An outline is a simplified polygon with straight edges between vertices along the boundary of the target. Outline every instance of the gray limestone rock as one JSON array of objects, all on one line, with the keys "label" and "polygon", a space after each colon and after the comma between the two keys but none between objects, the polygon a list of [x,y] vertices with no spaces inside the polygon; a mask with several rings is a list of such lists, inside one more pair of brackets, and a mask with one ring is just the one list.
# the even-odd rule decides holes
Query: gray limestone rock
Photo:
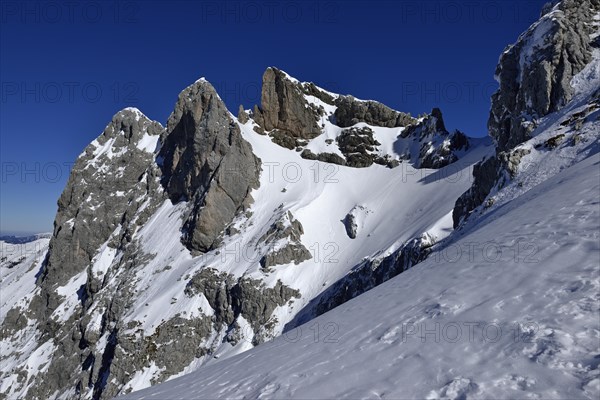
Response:
[{"label": "gray limestone rock", "polygon": [[461,195],[455,203],[453,211],[453,225],[455,229],[462,223],[464,219],[468,217],[473,210],[482,204],[495,186],[501,184],[499,181],[502,176],[501,165],[500,161],[494,156],[492,156],[473,166],[473,172],[474,182],[471,188]]},{"label": "gray limestone rock", "polygon": [[421,122],[408,126],[400,135],[401,138],[413,140],[419,144],[419,153],[415,159],[415,155],[410,155],[416,168],[428,168],[437,169],[442,168],[458,160],[458,152],[468,150],[470,146],[469,138],[463,133],[457,130],[452,133],[447,131],[444,123],[442,114],[440,108],[434,108],[431,113],[425,116]]},{"label": "gray limestone rock", "polygon": [[[344,303],[403,272],[425,259],[430,253],[434,240],[431,236],[425,234],[419,237],[411,239],[393,253],[381,259],[367,260],[355,267],[351,272],[329,287],[313,302],[314,307],[308,311],[313,314],[308,318],[320,315]],[[286,326],[286,330],[305,322],[308,314],[303,314]]]},{"label": "gray limestone rock", "polygon": [[377,146],[381,144],[375,140],[373,134],[373,130],[367,127],[357,128],[344,129],[336,139],[339,148],[346,158],[346,165],[355,168],[362,168],[371,166],[379,156],[377,152]]},{"label": "gray limestone rock", "polygon": [[309,149],[304,149],[301,154],[300,154],[302,158],[312,160],[316,160],[333,164],[342,165],[346,165],[346,160],[337,154],[333,153],[323,153],[315,154]]},{"label": "gray limestone rock", "polygon": [[189,249],[201,252],[207,252],[218,246],[223,231],[236,215],[244,210],[251,201],[250,191],[259,186],[260,161],[252,152],[251,146],[242,138],[239,127],[230,117],[226,107],[208,81],[200,80],[184,90],[179,96],[175,109],[169,118],[166,135],[160,154],[164,178],[163,183],[172,201],[188,200],[194,204],[185,224],[183,241]]},{"label": "gray limestone rock", "polygon": [[319,122],[322,111],[309,106],[305,98],[302,86],[297,82],[291,80],[283,71],[270,67],[265,72],[263,76],[260,108],[256,106],[253,118],[265,131],[279,130],[291,138],[309,139],[318,136],[321,132]]},{"label": "gray limestone rock", "polygon": [[357,230],[358,226],[356,222],[356,218],[354,214],[350,213],[348,213],[342,222],[343,222],[346,230],[347,235],[352,239],[355,239],[357,234]]},{"label": "gray limestone rock", "polygon": [[[531,138],[531,132],[537,127],[539,119],[562,108],[574,95],[570,84],[572,77],[583,69],[591,60],[592,43],[590,37],[591,22],[594,15],[600,11],[600,0],[565,0],[544,6],[541,19],[520,36],[517,42],[506,49],[501,56],[496,71],[496,77],[500,85],[499,89],[492,97],[492,105],[488,122],[489,134],[495,141],[497,154],[476,166],[473,173],[474,181],[473,186],[458,199],[453,212],[454,226],[458,227],[475,209],[483,204],[494,187],[501,188],[515,173],[521,158],[528,152],[515,147]],[[551,147],[556,143],[547,143]]]},{"label": "gray limestone rock", "polygon": [[396,111],[380,103],[373,101],[364,101],[355,99],[353,96],[341,96],[334,102],[337,107],[335,114],[335,120],[337,125],[341,127],[349,127],[357,123],[362,122],[372,125],[386,127],[405,127],[415,122],[415,119],[408,114]]},{"label": "gray limestone rock", "polygon": [[242,105],[239,106],[238,115],[238,121],[243,124],[244,124],[249,121],[249,116],[247,112],[244,109]]},{"label": "gray limestone rock", "polygon": [[127,241],[130,230],[126,229],[133,217],[141,206],[146,196],[151,198],[158,187],[160,172],[153,164],[155,148],[144,150],[137,147],[146,134],[158,143],[158,138],[164,131],[160,123],[150,120],[138,111],[133,109],[125,109],[115,115],[98,139],[88,146],[75,162],[66,186],[58,202],[58,209],[54,224],[54,232],[49,247],[48,257],[39,279],[45,304],[45,313],[50,314],[59,303],[52,289],[57,285],[64,285],[73,276],[86,269],[99,247],[108,240],[118,227],[122,227],[117,239]]},{"label": "gray limestone rock", "polygon": [[571,98],[573,94],[570,84],[572,77],[583,69],[591,60],[592,44],[589,37],[592,17],[600,8],[599,0],[564,0],[557,5],[552,12],[552,5],[544,8],[541,20],[524,33],[515,44],[510,46],[503,52],[496,70],[496,76],[500,86],[498,90],[492,97],[492,105],[488,125],[490,135],[495,139],[499,151],[506,151],[529,139],[538,119],[563,107]]},{"label": "gray limestone rock", "polygon": [[[263,271],[268,272],[272,266],[293,263],[298,264],[311,258],[313,254],[301,243],[301,237],[304,232],[301,222],[293,218],[292,212],[282,213],[279,219],[272,224],[267,231],[258,241],[257,246],[261,246],[266,245],[269,249],[267,253],[261,257],[260,262]],[[280,242],[284,242],[283,246]]]},{"label": "gray limestone rock", "polygon": [[[273,312],[278,306],[282,306],[292,299],[301,297],[300,292],[285,285],[279,279],[273,288],[266,287],[262,281],[243,277],[236,279],[233,275],[221,272],[211,268],[207,268],[200,271],[189,281],[185,291],[188,296],[204,295],[215,312],[213,323],[218,331],[223,325],[231,331],[236,329],[236,319],[241,315],[252,327],[254,336],[253,341],[255,345],[260,343],[269,337],[269,323]],[[237,334],[233,333],[229,336],[240,336],[238,331]]]}]

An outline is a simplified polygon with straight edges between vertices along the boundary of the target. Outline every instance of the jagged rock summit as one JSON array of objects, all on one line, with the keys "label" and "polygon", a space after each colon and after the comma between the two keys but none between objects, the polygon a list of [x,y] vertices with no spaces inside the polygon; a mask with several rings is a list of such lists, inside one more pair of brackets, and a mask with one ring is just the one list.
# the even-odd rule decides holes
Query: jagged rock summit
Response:
[{"label": "jagged rock summit", "polygon": [[[250,113],[238,112],[244,122],[249,118],[255,123],[255,131],[268,134],[277,145],[300,152],[303,158],[358,168],[379,164],[392,168],[398,166],[400,161],[409,161],[417,168],[441,168],[456,161],[469,148],[471,140],[461,132],[449,133],[445,127],[441,111],[435,107],[431,113],[420,118],[416,118],[375,101],[360,100],[350,95],[339,95],[321,88],[310,82],[301,82],[275,67],[269,67],[264,73],[260,107],[256,105]],[[395,132],[393,144],[386,149],[381,148],[382,144],[375,137],[376,133],[391,132]]]},{"label": "jagged rock summit", "polygon": [[192,202],[194,207],[184,225],[184,241],[189,248],[201,252],[206,252],[218,247],[222,232],[238,213],[243,212],[252,201],[250,191],[259,187],[260,161],[252,152],[250,145],[242,138],[240,129],[209,82],[201,79],[181,92],[173,112],[168,120],[164,142],[159,155],[162,162],[163,178],[166,191],[173,202],[184,200]]},{"label": "jagged rock summit", "polygon": [[[411,170],[444,167],[455,162],[464,170],[487,150],[459,132],[447,132],[440,110],[417,119],[376,102],[334,94],[311,83],[302,83],[277,68],[266,69],[260,105],[251,110],[239,109],[237,119],[228,110],[208,80],[200,79],[181,91],[165,126],[128,107],[114,115],[102,134],[77,159],[60,200],[47,253],[40,259],[26,259],[31,265],[26,297],[3,309],[0,341],[9,344],[1,359],[2,393],[10,397],[48,398],[58,392],[63,397],[104,399],[165,380],[223,355],[232,355],[280,334],[294,323],[294,318],[303,309],[305,316],[366,291],[381,278],[352,285],[352,294],[335,284],[354,266],[388,248],[396,260],[385,263],[381,277],[389,277],[411,266],[430,244],[413,238],[420,238],[427,226],[407,217],[422,205],[405,197],[407,184],[431,198],[448,202],[448,192],[457,196],[468,187],[465,173],[459,185],[446,185],[443,181],[430,186],[419,185],[416,173],[408,181],[398,167],[402,162]],[[284,174],[273,177],[273,165],[300,168],[297,181]],[[348,229],[342,221],[352,210],[366,210],[358,220],[360,226]],[[376,226],[384,227],[359,251],[348,251]],[[432,210],[427,219],[432,227],[451,204]],[[28,369],[28,358],[38,357],[44,367],[38,371]],[[323,292],[319,306],[311,302]],[[437,184],[448,189],[432,190]]]},{"label": "jagged rock summit", "polygon": [[[264,72],[261,104],[232,115],[209,82],[202,78],[183,90],[175,101],[175,108],[164,126],[131,107],[116,113],[103,132],[79,155],[58,205],[52,237],[46,253],[3,260],[0,267],[8,271],[6,289],[15,296],[2,304],[0,392],[5,397],[106,399],[155,384],[250,349],[346,302],[422,262],[453,238],[452,227],[466,229],[471,221],[535,187],[542,180],[597,151],[597,125],[600,102],[598,63],[599,0],[565,1],[547,7],[542,18],[501,55],[496,73],[501,87],[493,96],[488,128],[494,145],[447,128],[440,108],[417,118],[374,101],[333,93],[310,82],[301,82],[273,66]],[[524,163],[539,163],[544,174],[523,172]]]},{"label": "jagged rock summit", "polygon": [[501,56],[495,74],[500,86],[498,90],[492,97],[492,105],[488,125],[490,134],[495,140],[499,151],[506,151],[531,138],[531,133],[538,125],[537,121],[549,113],[558,111],[570,101],[573,95],[571,79],[592,61],[592,49],[600,46],[597,38],[589,39],[594,30],[593,19],[600,3],[598,0],[567,0],[554,5],[550,4],[544,8],[542,18],[520,36],[516,43],[507,47]]},{"label": "jagged rock summit", "polygon": [[[474,183],[471,189],[457,200],[453,214],[455,228],[467,219],[470,214],[487,202],[488,207],[494,202],[490,195],[499,190],[515,175],[522,158],[532,151],[527,148],[520,148],[519,145],[533,138],[545,128],[542,123],[547,115],[561,111],[575,99],[577,83],[573,81],[594,59],[593,55],[600,47],[598,24],[599,0],[566,0],[549,4],[543,9],[541,18],[519,37],[516,43],[507,47],[501,56],[496,71],[499,89],[492,97],[492,105],[488,122],[489,133],[496,145],[496,154],[474,167]],[[595,108],[591,106],[573,117],[582,124],[586,116]],[[600,90],[596,90],[594,98],[600,97]],[[582,98],[580,103],[585,104],[590,99]],[[578,104],[570,104],[573,109]]]}]

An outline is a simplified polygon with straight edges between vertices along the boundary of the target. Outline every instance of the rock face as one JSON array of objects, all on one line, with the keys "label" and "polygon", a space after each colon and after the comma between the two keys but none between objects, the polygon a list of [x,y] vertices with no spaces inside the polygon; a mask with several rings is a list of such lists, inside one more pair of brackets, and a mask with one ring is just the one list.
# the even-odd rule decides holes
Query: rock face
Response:
[{"label": "rock face", "polygon": [[458,227],[475,209],[483,204],[494,188],[501,188],[514,173],[525,152],[518,145],[530,139],[533,131],[538,125],[538,119],[559,110],[572,99],[573,93],[570,80],[591,61],[593,47],[598,46],[590,37],[593,28],[592,19],[600,10],[600,0],[564,0],[555,5],[551,4],[544,8],[542,17],[523,34],[514,45],[509,46],[502,55],[496,70],[496,76],[500,85],[499,89],[492,97],[492,106],[488,123],[489,132],[496,144],[496,156],[486,160],[473,170],[474,181],[473,186],[457,200],[453,213],[454,227]]},{"label": "rock face", "polygon": [[[48,398],[59,392],[69,398],[110,398],[132,389],[127,384],[141,371],[156,368],[151,374],[154,383],[178,373],[195,360],[211,352],[214,346],[210,339],[216,332],[211,318],[201,313],[184,316],[177,314],[162,322],[152,331],[145,331],[140,321],[126,319],[140,295],[136,286],[145,273],[144,268],[155,256],[140,247],[139,232],[164,204],[184,201],[183,242],[191,251],[204,252],[215,246],[234,217],[250,203],[250,190],[258,186],[260,163],[211,85],[202,79],[182,92],[165,129],[135,109],[126,109],[116,114],[101,135],[88,146],[76,161],[65,189],[60,198],[49,250],[37,279],[38,288],[28,301],[10,310],[2,323],[1,338],[22,346],[31,341],[48,355],[43,373],[27,370],[26,354],[14,353],[9,357],[26,357],[13,370],[3,371],[2,380],[21,375],[9,388],[9,393],[26,393],[29,398]],[[251,324],[263,326],[262,320],[269,318],[274,306],[289,300],[289,288],[280,284],[275,288],[252,289],[258,282],[244,282],[244,289],[232,297],[240,304],[248,301],[263,307],[260,313],[245,312]],[[256,341],[268,337],[269,330],[257,329]],[[153,274],[170,270],[168,265]],[[259,322],[252,320],[254,316],[261,317]]]},{"label": "rock face", "polygon": [[358,224],[357,224],[355,215],[351,213],[348,213],[342,222],[343,222],[346,230],[346,232],[349,238],[354,239],[356,238],[358,228]]},{"label": "rock face", "polygon": [[382,165],[387,165],[391,167],[390,160],[379,155],[376,148],[381,144],[374,138],[372,129],[368,127],[361,128],[356,128],[344,129],[336,139],[339,148],[346,158],[346,165],[356,168],[363,168],[368,167],[375,163]]},{"label": "rock face", "polygon": [[260,260],[260,264],[264,272],[268,272],[273,266],[291,263],[298,264],[311,258],[311,252],[301,243],[301,236],[304,232],[302,225],[298,220],[295,219],[290,211],[283,213],[279,219],[271,225],[267,231],[258,241],[258,246],[265,245],[270,249]]},{"label": "rock face", "polygon": [[498,185],[501,174],[500,163],[497,157],[491,157],[474,165],[473,175],[476,179],[472,187],[457,199],[453,212],[453,228],[458,228],[465,218],[467,218],[470,212],[482,204],[494,187]]},{"label": "rock face", "polygon": [[207,252],[218,246],[223,231],[236,215],[247,207],[251,201],[250,191],[259,186],[260,161],[252,152],[250,145],[242,139],[239,127],[230,117],[228,111],[210,83],[200,79],[181,93],[174,110],[168,120],[166,137],[159,156],[163,159],[164,184],[172,202],[184,200],[193,202],[194,206],[185,224],[183,242],[191,249],[201,252]]},{"label": "rock face", "polygon": [[240,105],[238,111],[238,115],[237,117],[239,122],[243,124],[247,123],[249,119],[249,116],[245,109],[244,109],[242,105]]},{"label": "rock face", "polygon": [[336,124],[341,127],[350,127],[360,122],[364,122],[370,125],[392,128],[393,127],[405,127],[415,122],[415,119],[408,114],[396,111],[380,103],[373,101],[366,101],[358,100],[351,96],[340,96],[335,103],[337,107],[335,114]]},{"label": "rock face", "polygon": [[358,128],[344,129],[336,139],[339,148],[346,158],[348,165],[354,167],[367,167],[373,164],[374,156],[375,148],[381,144],[373,137],[373,130],[367,127],[362,128]]},{"label": "rock face", "polygon": [[564,0],[552,9],[546,8],[547,13],[525,33],[520,37],[516,44],[508,47],[501,56],[496,72],[500,87],[492,97],[492,106],[488,126],[490,134],[495,140],[499,151],[506,151],[529,139],[538,119],[563,107],[572,98],[571,78],[590,62],[592,45],[590,39],[592,17],[600,7],[598,0]]},{"label": "rock face", "polygon": [[271,67],[265,71],[262,82],[261,107],[255,107],[253,118],[265,131],[274,131],[291,138],[309,139],[318,136],[321,132],[319,122],[322,111],[314,107],[307,107],[307,103],[304,97],[302,86],[278,69]]},{"label": "rock face", "polygon": [[[70,278],[86,269],[100,246],[112,237],[112,246],[124,245],[130,241],[135,226],[143,224],[149,213],[136,217],[137,211],[145,204],[153,203],[154,194],[157,190],[160,171],[153,166],[154,153],[164,129],[158,122],[151,121],[136,109],[125,109],[115,115],[98,139],[91,143],[77,159],[65,188],[58,202],[58,207],[48,259],[39,280],[43,288],[52,289],[57,285],[65,285]],[[48,292],[45,299],[48,314],[52,313],[57,305],[57,299]]]},{"label": "rock face", "polygon": [[[404,158],[411,161],[416,168],[426,168],[437,169],[442,168],[458,160],[460,152],[464,152],[470,148],[470,142],[468,137],[460,131],[455,131],[451,133],[447,131],[443,119],[442,113],[440,109],[434,108],[431,113],[422,118],[419,122],[409,126],[400,134],[400,138],[410,143],[404,145],[407,149]],[[416,144],[419,149],[419,154],[411,154],[410,149],[414,147],[411,143]]]},{"label": "rock face", "polygon": [[[17,305],[14,311],[28,316],[26,326],[12,328],[9,317],[2,323],[3,338],[19,344],[22,340],[36,340],[40,347],[50,348],[53,362],[48,362],[43,376],[20,366],[13,372],[23,377],[12,389],[17,391],[29,385],[28,398],[47,398],[57,391],[72,390],[71,396],[76,397],[85,388],[90,388],[97,398],[107,386],[103,375],[115,356],[113,343],[108,343],[101,349],[97,349],[98,332],[91,321],[92,307],[103,310],[97,314],[106,322],[102,329],[116,339],[118,329],[115,324],[130,296],[125,284],[121,289],[118,297],[104,297],[100,292],[114,271],[98,267],[98,251],[115,252],[119,248],[123,253],[122,268],[131,267],[131,256],[136,253],[135,231],[146,222],[163,198],[160,188],[160,170],[154,163],[155,153],[164,130],[160,124],[150,120],[136,109],[125,109],[115,115],[102,134],[86,148],[76,161],[64,191],[59,199],[53,234],[46,259],[38,275],[37,288],[27,306]],[[123,362],[123,369],[136,369],[141,366]],[[143,254],[137,254],[138,262],[143,263]],[[75,295],[75,302],[65,297]]]},{"label": "rock face", "polygon": [[310,160],[316,160],[328,163],[340,165],[347,165],[346,160],[337,154],[333,153],[323,153],[315,154],[309,149],[304,149],[301,154],[302,158]]},{"label": "rock face", "polygon": [[[466,151],[470,146],[470,142],[466,135],[458,131],[450,133],[446,130],[440,110],[436,108],[422,119],[417,119],[375,101],[363,101],[350,96],[336,95],[319,88],[312,83],[300,82],[272,66],[264,72],[261,107],[255,106],[251,117],[255,124],[254,129],[260,133],[267,133],[275,144],[301,153],[301,157],[355,168],[364,168],[377,164],[393,168],[399,165],[400,159],[409,160],[417,168],[441,168],[458,160],[461,151]],[[405,149],[400,157],[396,154],[387,154],[379,150],[380,144],[375,137],[373,129],[380,128],[405,128],[399,138],[404,144],[397,147]],[[315,152],[307,146],[309,142],[326,132],[339,132],[336,137],[329,137],[325,142],[330,145],[334,140],[340,152]],[[246,121],[245,112],[239,111],[241,122]],[[419,154],[414,154],[415,143],[419,149]]]},{"label": "rock face", "polygon": [[[261,281],[242,277],[237,279],[233,275],[207,268],[192,277],[185,290],[185,294],[189,296],[204,296],[214,310],[212,321],[217,331],[221,330],[225,326],[229,332],[228,338],[243,337],[255,345],[259,344],[272,337],[272,326],[276,323],[272,318],[272,313],[277,307],[285,304],[293,298],[300,298],[300,292],[284,285],[278,280],[273,288],[267,288]],[[236,321],[240,316],[249,321],[253,331],[251,337],[247,337],[248,332],[231,332],[241,329]]]},{"label": "rock face", "polygon": [[355,240],[360,230],[362,227],[364,219],[373,211],[362,205],[355,205],[345,217],[342,221],[344,225],[348,237]]}]

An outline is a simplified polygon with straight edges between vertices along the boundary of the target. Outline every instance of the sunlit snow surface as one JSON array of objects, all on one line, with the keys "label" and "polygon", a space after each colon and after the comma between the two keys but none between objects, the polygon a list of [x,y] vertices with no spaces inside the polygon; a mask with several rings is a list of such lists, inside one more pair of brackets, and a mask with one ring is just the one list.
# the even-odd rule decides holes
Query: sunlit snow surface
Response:
[{"label": "sunlit snow surface", "polygon": [[556,399],[598,398],[600,383],[598,365],[600,361],[598,308],[600,285],[599,221],[600,211],[598,200],[600,155],[593,155],[558,173],[511,202],[497,208],[456,236],[455,240],[414,268],[283,336],[240,355],[205,367],[186,376],[125,397],[131,399],[277,398],[526,398]]},{"label": "sunlit snow surface", "polygon": [[[436,246],[427,260],[395,278],[272,341],[237,356],[204,365],[199,370],[157,386],[123,397],[129,399],[279,398],[466,398],[598,399],[600,395],[600,146],[600,110],[589,107],[591,94],[600,87],[599,53],[595,50],[594,61],[572,80],[576,95],[566,108],[541,120],[531,140],[519,146],[530,151],[521,162],[517,176],[502,190],[492,193],[494,204]],[[343,275],[354,260],[382,249],[394,250],[400,241],[420,231],[444,237],[449,233],[451,207],[462,182],[454,185],[433,175],[414,180],[413,171],[403,163],[404,172],[375,167],[362,170],[336,169],[337,184],[328,185],[302,176],[296,185],[277,179],[267,182],[263,172],[254,212],[267,215],[277,203],[285,203],[306,227],[304,241],[336,241],[353,256],[340,256],[338,264],[307,263],[282,269],[276,276],[313,297],[320,282],[329,283]],[[274,151],[267,138],[253,134],[248,123],[242,130],[263,162],[300,163],[303,174],[312,165],[283,151]],[[335,222],[358,204],[375,212],[361,215],[360,240],[351,241]],[[589,113],[578,130],[563,122],[581,111]],[[560,136],[558,148],[550,149],[543,143]]]},{"label": "sunlit snow surface", "polygon": [[[276,335],[312,300],[366,258],[382,258],[409,240],[426,232],[438,242],[429,258],[409,271],[269,343],[252,349],[250,336],[234,347],[222,341],[223,331],[208,339],[215,353],[196,359],[177,375],[182,377],[131,395],[127,398],[418,398],[599,398],[600,333],[599,318],[600,163],[598,138],[600,110],[592,111],[578,131],[564,122],[574,114],[588,111],[591,92],[600,87],[599,52],[595,52],[595,61],[572,80],[576,97],[564,110],[542,119],[531,140],[519,146],[531,152],[522,159],[519,173],[508,186],[493,194],[493,204],[452,235],[451,211],[457,198],[472,185],[472,164],[491,154],[492,146],[481,141],[458,162],[440,170],[416,170],[407,161],[392,170],[378,165],[357,169],[302,159],[298,153],[280,147],[253,130],[252,120],[239,127],[261,162],[260,188],[252,192],[251,217],[241,216],[234,223],[239,233],[226,237],[220,249],[194,258],[180,240],[187,204],[165,201],[135,233],[140,255],[148,260],[132,269],[133,304],[121,323],[134,322],[147,337],[172,317],[193,318],[214,313],[204,296],[184,296],[188,279],[203,268],[214,268],[237,276],[259,278],[271,287],[279,280],[302,293],[302,297],[274,310]],[[260,270],[257,256],[265,252],[258,239],[289,210],[303,226],[302,242],[314,257],[299,264],[276,265],[268,274]],[[44,371],[53,355],[54,343],[41,343],[36,321],[29,321],[19,336],[0,341],[1,371],[27,364],[29,377]],[[110,239],[99,248],[89,268],[55,291],[64,296],[52,319],[65,322],[77,311],[77,291],[89,274],[107,278],[105,290],[110,290],[122,280],[119,264],[122,254],[109,246]],[[49,241],[44,238],[39,251],[31,252],[20,265],[2,269],[1,322],[16,304],[25,310],[36,290],[35,281]],[[415,143],[396,139],[402,128],[371,127],[383,153],[397,157]],[[152,362],[132,377],[123,390],[143,390],[162,371]],[[337,152],[325,139],[335,139],[342,131],[326,119],[324,133],[306,145],[315,152]],[[100,303],[90,305],[87,330],[99,332],[103,313]],[[356,240],[348,237],[342,221],[352,211],[358,224]],[[158,139],[144,135],[137,147],[156,154]],[[112,141],[96,148],[95,156],[116,154]],[[19,376],[8,373],[0,384],[2,394]],[[565,135],[553,151],[543,143],[560,135]],[[98,340],[95,351],[101,354],[109,338],[107,333]],[[241,315],[236,322],[246,333],[248,323]],[[5,261],[16,261],[16,251],[10,250]]]}]

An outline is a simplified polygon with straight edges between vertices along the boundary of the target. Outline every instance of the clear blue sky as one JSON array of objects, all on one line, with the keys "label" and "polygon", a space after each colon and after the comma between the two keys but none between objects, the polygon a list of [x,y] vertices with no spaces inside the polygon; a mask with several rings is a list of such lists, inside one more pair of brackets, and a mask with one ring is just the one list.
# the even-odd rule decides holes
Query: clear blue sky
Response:
[{"label": "clear blue sky", "polygon": [[127,106],[136,106],[151,118],[165,123],[179,92],[202,75],[212,82],[234,114],[241,102],[247,109],[260,101],[260,81],[265,68],[273,64],[301,80],[311,81],[332,91],[378,100],[394,108],[416,115],[440,106],[450,129],[457,128],[472,136],[485,136],[490,94],[496,89],[493,74],[500,52],[538,18],[544,0],[468,1],[211,1],[114,1],[48,2],[3,0],[0,4],[0,76],[1,85],[0,146],[1,167],[0,232],[25,233],[51,230],[58,198],[68,178],[70,164],[90,141],[100,134],[115,112]]}]

